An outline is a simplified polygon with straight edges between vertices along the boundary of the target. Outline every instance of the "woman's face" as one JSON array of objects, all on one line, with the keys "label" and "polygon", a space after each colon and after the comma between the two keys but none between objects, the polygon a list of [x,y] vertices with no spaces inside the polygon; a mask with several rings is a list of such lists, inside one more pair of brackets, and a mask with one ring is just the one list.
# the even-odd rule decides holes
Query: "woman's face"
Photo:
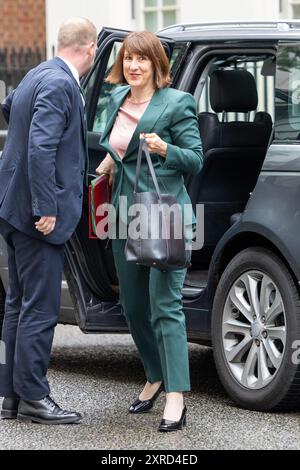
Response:
[{"label": "woman's face", "polygon": [[128,52],[130,51],[125,50],[123,61],[123,72],[126,80],[130,86],[134,87],[145,88],[150,86],[148,85],[154,86],[154,72],[153,65],[151,61],[147,56],[141,54],[133,53]]}]

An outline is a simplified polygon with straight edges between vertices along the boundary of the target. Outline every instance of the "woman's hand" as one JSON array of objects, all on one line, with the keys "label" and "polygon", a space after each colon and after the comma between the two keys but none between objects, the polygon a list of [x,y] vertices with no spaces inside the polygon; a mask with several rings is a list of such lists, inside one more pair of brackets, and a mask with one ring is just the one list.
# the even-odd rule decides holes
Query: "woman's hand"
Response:
[{"label": "woman's hand", "polygon": [[150,153],[156,153],[165,158],[167,153],[167,144],[155,133],[141,133],[140,136],[145,139],[148,149]]},{"label": "woman's hand", "polygon": [[115,171],[115,163],[112,157],[108,154],[97,168],[95,172],[99,175],[104,174],[109,174],[109,185],[112,185],[114,175]]}]

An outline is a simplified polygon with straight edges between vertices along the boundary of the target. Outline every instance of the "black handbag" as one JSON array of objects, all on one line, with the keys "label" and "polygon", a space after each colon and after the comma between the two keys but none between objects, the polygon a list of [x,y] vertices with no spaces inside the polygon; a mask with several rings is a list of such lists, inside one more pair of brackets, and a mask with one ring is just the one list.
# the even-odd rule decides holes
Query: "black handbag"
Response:
[{"label": "black handbag", "polygon": [[[129,224],[128,236],[125,247],[125,254],[126,260],[147,266],[156,268],[163,271],[167,271],[186,268],[190,266],[191,251],[185,236],[182,211],[173,194],[161,193],[147,146],[145,139],[140,139],[136,170],[136,176],[134,190],[134,204],[142,204],[143,210],[139,211],[140,233],[137,237],[132,235]],[[151,176],[153,180],[156,192],[138,192],[138,185],[140,176],[142,155],[144,151]],[[170,213],[170,207],[172,207],[172,212]]]}]

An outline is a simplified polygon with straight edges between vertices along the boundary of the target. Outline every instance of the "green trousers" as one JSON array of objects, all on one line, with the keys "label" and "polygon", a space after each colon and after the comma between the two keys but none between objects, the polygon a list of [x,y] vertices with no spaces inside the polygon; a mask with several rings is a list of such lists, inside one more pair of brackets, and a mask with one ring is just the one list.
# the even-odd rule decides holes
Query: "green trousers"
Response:
[{"label": "green trousers", "polygon": [[112,246],[117,274],[119,279],[120,291],[120,301],[123,308],[130,331],[141,357],[147,380],[151,383],[163,381],[166,392],[182,392],[190,390],[190,384],[187,339],[185,321],[182,304],[182,296],[181,292],[186,274],[186,269],[163,272],[157,269],[139,265],[126,261],[124,250],[126,239],[112,239]]}]

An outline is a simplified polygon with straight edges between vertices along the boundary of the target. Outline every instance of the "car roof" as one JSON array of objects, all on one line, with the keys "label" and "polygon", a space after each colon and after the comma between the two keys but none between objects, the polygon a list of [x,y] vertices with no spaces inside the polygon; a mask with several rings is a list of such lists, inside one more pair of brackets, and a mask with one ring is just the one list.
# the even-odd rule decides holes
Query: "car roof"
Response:
[{"label": "car roof", "polygon": [[219,41],[232,39],[241,40],[251,40],[256,39],[267,40],[300,40],[300,20],[275,20],[273,21],[233,21],[211,22],[184,23],[172,25],[159,31],[158,35],[170,38],[176,41]]}]

